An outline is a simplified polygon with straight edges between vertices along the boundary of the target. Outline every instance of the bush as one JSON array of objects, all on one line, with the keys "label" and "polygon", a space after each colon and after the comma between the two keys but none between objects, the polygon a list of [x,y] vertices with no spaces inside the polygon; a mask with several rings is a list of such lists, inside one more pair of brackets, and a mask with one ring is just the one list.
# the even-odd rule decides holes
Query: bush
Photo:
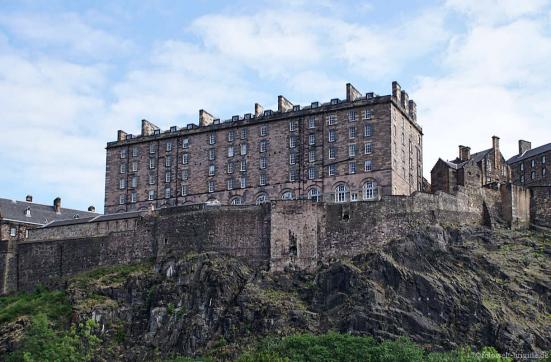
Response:
[{"label": "bush", "polygon": [[46,315],[50,320],[59,321],[68,318],[71,311],[71,307],[67,300],[64,291],[49,291],[42,289],[37,289],[37,291],[30,293],[19,293],[14,295],[4,296],[0,297],[0,324],[12,321],[21,316],[27,315],[31,317],[41,313]]}]

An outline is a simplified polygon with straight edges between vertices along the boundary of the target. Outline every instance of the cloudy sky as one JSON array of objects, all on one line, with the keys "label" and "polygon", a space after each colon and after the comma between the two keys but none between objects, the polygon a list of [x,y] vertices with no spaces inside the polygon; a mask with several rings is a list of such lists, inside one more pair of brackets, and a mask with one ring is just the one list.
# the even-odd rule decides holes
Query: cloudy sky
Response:
[{"label": "cloudy sky", "polygon": [[430,178],[430,169],[438,158],[454,159],[458,144],[470,145],[474,151],[490,148],[492,134],[499,135],[506,159],[517,153],[517,139],[531,140],[535,146],[551,142],[551,3],[545,0],[351,1],[236,1],[230,6],[227,1],[8,1],[0,0],[0,174],[0,197],[22,199],[30,192],[38,202],[50,203],[55,196],[61,196],[65,207],[85,208],[92,204],[103,210],[105,143],[115,139],[118,128],[136,134],[143,117],[164,128],[196,122],[200,107],[223,119],[253,111],[254,101],[276,109],[277,95],[282,94],[298,105],[345,96],[345,82],[350,82],[363,92],[390,94],[392,80],[397,80],[418,104],[419,121],[424,129],[425,177]]}]

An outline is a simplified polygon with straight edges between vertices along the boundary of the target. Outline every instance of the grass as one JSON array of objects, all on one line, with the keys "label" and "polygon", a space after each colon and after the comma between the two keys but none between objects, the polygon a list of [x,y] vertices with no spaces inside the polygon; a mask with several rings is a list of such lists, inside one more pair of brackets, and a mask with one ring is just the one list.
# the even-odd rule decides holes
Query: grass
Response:
[{"label": "grass", "polygon": [[39,288],[37,291],[29,293],[20,293],[12,295],[0,297],[0,323],[5,323],[13,321],[19,317],[24,316],[32,317],[41,314],[45,314],[50,320],[57,321],[65,320],[70,316],[71,310],[71,306],[67,300],[64,291],[50,291]]},{"label": "grass", "polygon": [[85,286],[97,283],[98,282],[104,285],[120,284],[125,282],[130,275],[145,273],[152,271],[152,264],[148,262],[145,263],[125,264],[97,268],[90,271],[84,272],[70,278],[74,282],[81,286]]}]

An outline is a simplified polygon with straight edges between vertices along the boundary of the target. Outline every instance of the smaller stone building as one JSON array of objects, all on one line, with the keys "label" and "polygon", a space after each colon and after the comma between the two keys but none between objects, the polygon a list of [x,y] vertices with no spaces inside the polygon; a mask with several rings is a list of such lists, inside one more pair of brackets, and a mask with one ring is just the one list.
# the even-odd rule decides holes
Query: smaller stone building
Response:
[{"label": "smaller stone building", "polygon": [[499,148],[499,137],[493,135],[492,140],[492,147],[488,149],[472,154],[469,147],[460,145],[458,157],[451,161],[446,161],[440,158],[431,171],[431,192],[442,191],[451,193],[455,190],[457,186],[472,187],[490,186],[489,185],[509,182],[510,177],[510,173],[508,165]]}]

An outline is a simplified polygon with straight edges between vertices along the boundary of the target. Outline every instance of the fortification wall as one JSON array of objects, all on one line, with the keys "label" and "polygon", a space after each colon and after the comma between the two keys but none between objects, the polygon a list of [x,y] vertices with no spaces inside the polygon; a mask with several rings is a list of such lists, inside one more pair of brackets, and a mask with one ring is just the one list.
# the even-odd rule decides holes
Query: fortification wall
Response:
[{"label": "fortification wall", "polygon": [[547,186],[547,187],[530,187],[531,195],[530,210],[530,214],[531,222],[537,225],[547,227],[551,227],[551,187]]}]

